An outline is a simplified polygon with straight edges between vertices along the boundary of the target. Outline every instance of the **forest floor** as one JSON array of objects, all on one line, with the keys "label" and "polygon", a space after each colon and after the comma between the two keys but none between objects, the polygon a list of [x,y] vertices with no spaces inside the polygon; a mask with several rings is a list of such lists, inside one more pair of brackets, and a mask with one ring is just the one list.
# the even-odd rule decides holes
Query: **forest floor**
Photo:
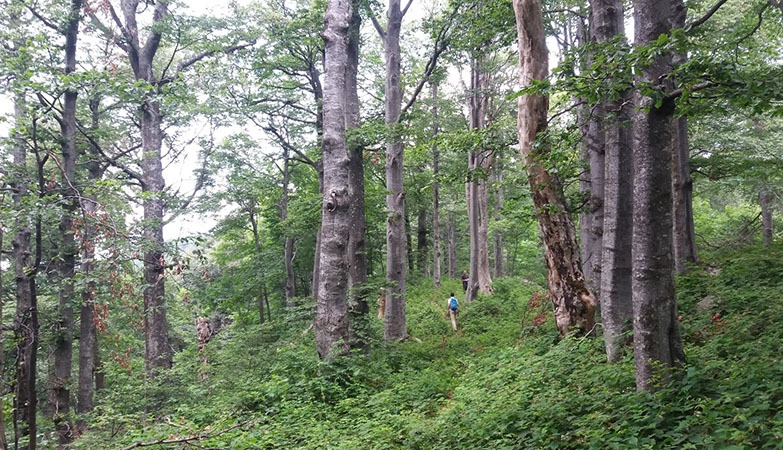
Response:
[{"label": "forest floor", "polygon": [[460,291],[459,280],[448,280],[442,289],[433,289],[429,280],[411,283],[406,294],[410,339],[401,343],[381,343],[382,323],[372,315],[366,328],[372,344],[369,354],[356,354],[327,363],[317,360],[311,328],[313,304],[306,304],[262,326],[236,324],[218,335],[200,355],[191,341],[178,353],[174,369],[159,383],[146,382],[137,370],[114,370],[92,420],[92,430],[75,443],[76,448],[120,448],[160,442],[148,448],[201,448],[360,449],[505,449],[780,448],[783,433],[783,249],[744,248],[710,256],[703,265],[678,280],[678,297],[687,362],[679,381],[654,392],[636,392],[631,347],[620,364],[607,365],[600,331],[598,337],[559,339],[539,273],[536,281],[506,278],[496,281],[494,294],[460,306],[459,331],[454,334],[444,310],[449,291]]}]

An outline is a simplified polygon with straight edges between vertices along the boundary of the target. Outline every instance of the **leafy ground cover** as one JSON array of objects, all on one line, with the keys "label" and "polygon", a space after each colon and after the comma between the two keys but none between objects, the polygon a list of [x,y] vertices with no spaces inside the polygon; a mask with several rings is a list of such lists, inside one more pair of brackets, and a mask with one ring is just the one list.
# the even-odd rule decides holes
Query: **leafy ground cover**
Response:
[{"label": "leafy ground cover", "polygon": [[[606,365],[601,337],[559,340],[540,284],[520,279],[498,280],[495,294],[461,307],[459,332],[453,334],[444,313],[448,291],[459,288],[457,279],[437,291],[424,283],[408,288],[409,341],[388,345],[375,338],[369,357],[360,353],[328,363],[319,361],[314,351],[311,324],[313,305],[306,303],[277,320],[259,327],[236,324],[216,337],[201,355],[192,341],[177,355],[175,367],[158,385],[143,379],[140,360],[125,367],[110,367],[110,384],[103,392],[92,430],[76,443],[76,448],[119,448],[160,441],[156,448],[183,448],[185,439],[204,448],[359,449],[430,449],[483,448],[504,449],[779,448],[783,435],[783,248],[747,248],[714,254],[678,282],[679,302],[687,359],[679,382],[651,393],[635,392],[632,357],[629,353],[619,365]],[[371,336],[382,336],[382,324],[374,318],[369,325]]]}]

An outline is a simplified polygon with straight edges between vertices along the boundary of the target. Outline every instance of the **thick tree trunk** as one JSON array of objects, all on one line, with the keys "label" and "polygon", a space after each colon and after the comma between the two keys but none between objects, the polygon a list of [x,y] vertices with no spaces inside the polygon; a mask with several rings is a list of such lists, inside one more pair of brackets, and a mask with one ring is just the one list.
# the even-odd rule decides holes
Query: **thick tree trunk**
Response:
[{"label": "thick tree trunk", "polygon": [[405,196],[403,186],[403,143],[400,135],[401,131],[399,120],[401,112],[402,92],[400,84],[400,36],[402,16],[400,0],[389,0],[387,14],[388,23],[383,38],[386,67],[385,106],[385,122],[388,129],[388,139],[386,147],[386,186],[388,193],[386,197],[387,211],[387,258],[386,277],[388,285],[386,293],[386,315],[384,323],[384,337],[386,341],[402,340],[407,338],[405,296],[406,270]]},{"label": "thick tree trunk", "polygon": [[[82,305],[80,311],[79,360],[79,368],[76,413],[83,414],[88,413],[93,410],[94,402],[95,381],[97,366],[97,331],[94,320],[95,299],[97,287],[94,281],[89,281],[82,294]],[[91,194],[84,204],[83,211],[84,215],[87,219],[82,234],[82,256],[81,271],[86,277],[90,278],[94,269],[95,243],[97,236],[96,226],[91,222],[95,214],[97,204],[95,195]],[[91,157],[87,164],[88,172],[88,185],[93,185],[103,177],[105,167],[101,165],[97,150],[93,149]],[[99,120],[99,100],[91,98],[90,107],[92,115],[92,130],[97,131]],[[76,433],[80,435],[86,425],[81,419]]]},{"label": "thick tree trunk", "polygon": [[[0,398],[0,450],[7,450],[8,446],[7,443],[5,423],[5,418],[2,398]],[[0,373],[4,373],[5,364],[4,361],[4,347],[3,332],[0,332]],[[0,299],[4,299],[3,278],[3,270],[2,263],[0,263]],[[0,221],[0,253],[2,253],[3,248],[4,228],[3,230],[4,224]],[[0,301],[0,324],[3,324],[3,301]]]},{"label": "thick tree trunk", "polygon": [[165,267],[163,226],[164,208],[163,190],[165,186],[163,175],[161,147],[163,139],[162,120],[159,103],[149,97],[141,109],[141,131],[143,155],[142,162],[143,190],[142,188],[144,225],[142,233],[144,246],[144,273],[145,287],[143,291],[144,307],[145,353],[145,366],[148,374],[153,375],[161,369],[169,369],[172,364],[172,351],[169,343],[165,296]]},{"label": "thick tree trunk", "polygon": [[759,193],[759,203],[761,207],[762,225],[762,236],[764,245],[769,246],[773,243],[774,235],[773,210],[773,196],[771,191],[767,187],[763,187]]},{"label": "thick tree trunk", "polygon": [[[14,336],[16,344],[16,369],[14,414],[15,442],[20,436],[35,435],[35,413],[36,409],[34,352],[37,344],[37,330],[34,324],[35,307],[34,288],[35,278],[28,270],[34,266],[32,255],[30,215],[18,214],[14,226],[15,232],[12,240],[16,293],[16,312],[14,322]],[[23,137],[17,134],[13,136],[15,140],[13,148],[13,176],[10,183],[15,211],[25,211],[25,197],[29,196],[29,185],[27,171],[27,156],[26,143]],[[22,127],[25,115],[23,98],[19,95],[14,102],[14,116],[17,127]]]},{"label": "thick tree trunk", "polygon": [[[163,141],[162,118],[157,93],[153,90],[145,95],[139,110],[141,129],[142,156],[141,161],[141,176],[143,207],[143,225],[142,234],[143,242],[144,290],[145,368],[150,377],[161,370],[170,368],[172,363],[172,351],[169,345],[165,298],[165,268],[163,228],[164,210],[164,182],[162,164],[162,149]],[[157,84],[153,64],[163,34],[159,27],[153,26],[143,47],[139,41],[140,32],[136,17],[139,0],[122,0],[121,7],[125,22],[123,31],[128,49],[128,57],[136,79],[153,85]],[[156,2],[152,21],[157,25],[168,15],[168,2]]]},{"label": "thick tree trunk", "polygon": [[688,122],[686,117],[676,118],[673,125],[674,131],[672,135],[673,161],[672,173],[673,179],[673,204],[674,248],[675,268],[678,274],[685,274],[689,264],[698,264],[698,257],[696,247],[692,202],[693,188],[690,172],[690,151],[688,135]]},{"label": "thick tree trunk", "polygon": [[[585,335],[593,329],[596,301],[587,288],[579,262],[579,248],[576,242],[575,232],[558,178],[550,173],[542,164],[546,160],[549,148],[545,141],[541,141],[547,125],[548,97],[528,94],[519,98],[518,126],[521,154],[527,164],[531,191],[545,246],[549,295],[553,305],[556,324],[561,335],[577,332]],[[548,56],[542,19],[541,4],[539,0],[514,0],[519,46],[520,84],[527,87],[534,80],[546,80],[548,73]]]},{"label": "thick tree trunk", "polygon": [[440,289],[441,283],[441,250],[440,227],[440,205],[439,180],[438,182],[439,174],[440,154],[436,140],[439,133],[438,102],[438,83],[431,83],[432,103],[432,124],[433,142],[432,146],[433,168],[433,271],[433,286]]},{"label": "thick tree trunk", "polygon": [[[478,293],[489,294],[492,290],[489,257],[489,223],[488,202],[489,198],[487,180],[492,167],[493,157],[492,151],[472,151],[469,155],[468,168],[470,177],[467,188],[468,214],[471,240],[470,253],[470,279],[466,297],[467,303],[475,299]],[[489,75],[483,71],[481,58],[474,57],[472,61],[471,76],[471,94],[469,99],[470,119],[470,129],[475,130],[483,130],[486,126],[487,106],[488,100],[486,92],[488,85]]]},{"label": "thick tree trunk", "polygon": [[[657,379],[664,382],[673,376],[672,371],[683,364],[684,356],[679,328],[674,281],[674,263],[672,255],[672,152],[671,144],[675,103],[667,98],[657,107],[655,100],[636,95],[637,112],[634,116],[634,188],[635,194],[633,216],[633,268],[634,350],[637,389],[644,390],[654,388]],[[686,13],[681,0],[635,0],[634,5],[635,45],[647,45],[670,31],[678,16]],[[672,68],[672,54],[662,54],[638,74],[638,82],[660,88],[665,92],[672,88],[668,76]]]},{"label": "thick tree trunk", "polygon": [[[600,286],[601,316],[607,359],[611,363],[619,362],[628,341],[633,317],[631,281],[632,203],[632,157],[630,125],[627,108],[623,107],[626,99],[602,101],[594,110],[595,117],[589,121],[588,148],[592,154],[602,154],[604,168],[600,170],[603,179],[602,184],[603,192],[598,199],[594,188],[591,192],[591,209],[600,204],[601,242],[602,248],[597,255],[591,254],[585,259],[586,263],[594,258],[601,258],[597,271],[594,264],[592,272]],[[624,33],[622,1],[618,0],[590,0],[590,21],[591,39],[599,43],[606,43],[616,36]],[[586,241],[595,243],[598,235],[590,231],[597,228],[589,227]],[[589,252],[595,252],[594,246],[586,246]],[[591,159],[591,173],[594,171]],[[595,148],[600,144],[602,149]],[[598,216],[590,215],[591,219]]]},{"label": "thick tree trunk", "polygon": [[341,0],[329,0],[325,16],[325,43],[324,130],[322,144],[323,149],[324,187],[321,228],[321,243],[318,282],[318,292],[315,324],[317,354],[323,359],[348,353],[350,343],[348,297],[349,274],[352,257],[348,252],[355,244],[350,241],[354,200],[353,183],[349,181],[352,176],[346,141],[346,119],[347,115],[346,78],[349,62],[349,31],[354,15],[352,4]]},{"label": "thick tree trunk", "polygon": [[[349,145],[348,152],[350,176],[348,182],[352,185],[349,189],[353,194],[350,207],[350,233],[348,255],[350,259],[348,278],[350,320],[349,324],[350,342],[351,347],[369,351],[368,336],[362,331],[366,328],[361,324],[366,321],[369,313],[368,294],[365,288],[367,280],[366,219],[365,213],[363,148],[358,139],[348,139]],[[358,1],[352,0],[352,15],[348,34],[347,61],[345,81],[345,115],[346,133],[351,133],[360,126],[360,106],[358,94],[358,76],[361,20]]]},{"label": "thick tree trunk", "polygon": [[[77,200],[79,192],[75,190],[77,150],[75,137],[76,131],[76,107],[78,92],[74,89],[70,88],[65,90],[60,124],[62,137],[61,146],[61,187],[64,206],[59,226],[60,238],[59,261],[59,312],[55,327],[55,339],[53,353],[54,363],[48,409],[52,416],[60,443],[65,444],[73,440],[73,428],[70,422],[70,381],[72,373],[72,363],[74,324],[74,281],[77,249],[73,229],[73,216],[78,206]],[[65,65],[64,72],[67,76],[76,70],[76,59],[78,32],[82,0],[71,0],[65,32]]]}]

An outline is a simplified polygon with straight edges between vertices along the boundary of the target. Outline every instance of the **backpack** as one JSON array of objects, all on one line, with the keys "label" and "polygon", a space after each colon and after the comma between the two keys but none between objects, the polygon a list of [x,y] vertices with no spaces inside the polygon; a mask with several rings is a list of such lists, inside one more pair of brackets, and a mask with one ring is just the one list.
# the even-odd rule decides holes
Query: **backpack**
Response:
[{"label": "backpack", "polygon": [[458,307],[458,301],[455,297],[451,297],[449,303],[449,309],[455,311],[457,311]]}]

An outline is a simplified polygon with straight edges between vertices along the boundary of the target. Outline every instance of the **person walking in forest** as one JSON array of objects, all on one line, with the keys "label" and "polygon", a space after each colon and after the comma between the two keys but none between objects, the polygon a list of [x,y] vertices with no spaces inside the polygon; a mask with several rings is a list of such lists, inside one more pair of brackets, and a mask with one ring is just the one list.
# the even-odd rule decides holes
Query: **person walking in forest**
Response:
[{"label": "person walking in forest", "polygon": [[469,276],[467,272],[467,270],[463,270],[461,277],[462,284],[464,293],[465,292],[467,292],[468,286]]},{"label": "person walking in forest", "polygon": [[454,292],[452,292],[448,301],[448,312],[451,322],[453,330],[457,332],[456,316],[458,312],[458,301],[456,297]]}]

